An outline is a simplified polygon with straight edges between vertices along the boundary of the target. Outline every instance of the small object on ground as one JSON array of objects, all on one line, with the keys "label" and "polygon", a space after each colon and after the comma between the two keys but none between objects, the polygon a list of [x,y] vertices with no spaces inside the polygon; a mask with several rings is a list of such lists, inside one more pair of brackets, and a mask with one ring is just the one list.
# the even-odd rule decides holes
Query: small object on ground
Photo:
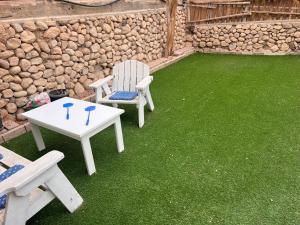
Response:
[{"label": "small object on ground", "polygon": [[51,102],[50,99],[50,98],[47,92],[42,92],[42,93],[35,95],[32,97],[31,97],[29,102],[28,103],[26,107],[28,109],[36,108],[43,105],[47,104]]},{"label": "small object on ground", "polygon": [[51,101],[52,102],[64,97],[68,97],[69,95],[68,91],[66,90],[68,89],[57,89],[49,91],[49,94]]},{"label": "small object on ground", "polygon": [[90,112],[95,110],[96,108],[96,106],[89,106],[85,108],[85,111],[89,112],[88,113],[88,117],[86,122],[86,126],[90,125],[89,124],[90,118]]},{"label": "small object on ground", "polygon": [[66,120],[69,120],[70,117],[69,112],[70,107],[71,107],[75,104],[71,103],[67,103],[63,104],[63,107],[68,109],[67,110]]}]

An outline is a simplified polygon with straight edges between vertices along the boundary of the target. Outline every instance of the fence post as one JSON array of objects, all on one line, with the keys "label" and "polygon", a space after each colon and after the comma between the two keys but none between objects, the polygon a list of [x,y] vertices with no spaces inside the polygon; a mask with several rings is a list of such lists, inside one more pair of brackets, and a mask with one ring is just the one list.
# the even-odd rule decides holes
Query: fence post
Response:
[{"label": "fence post", "polygon": [[167,0],[167,11],[166,9],[167,17],[167,40],[166,45],[165,56],[169,56],[173,54],[174,42],[175,33],[176,19],[176,15],[178,3],[178,0]]}]

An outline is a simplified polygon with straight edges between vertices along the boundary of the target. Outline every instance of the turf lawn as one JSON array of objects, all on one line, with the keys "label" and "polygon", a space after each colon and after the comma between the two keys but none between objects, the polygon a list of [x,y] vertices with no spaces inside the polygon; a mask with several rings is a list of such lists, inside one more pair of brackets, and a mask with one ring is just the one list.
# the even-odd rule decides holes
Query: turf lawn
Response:
[{"label": "turf lawn", "polygon": [[[46,207],[30,220],[28,224],[49,225],[93,225],[184,225],[188,224],[261,225],[300,225],[300,219],[300,56],[269,57],[265,56],[240,56],[195,54],[154,74],[155,79],[151,90],[156,108],[153,113],[146,113],[145,119],[146,123],[143,129],[137,128],[137,115],[135,107],[126,107],[126,112],[122,117],[122,121],[126,150],[121,155],[117,153],[114,133],[112,127],[93,137],[91,141],[97,170],[97,174],[89,177],[86,172],[80,143],[50,131],[43,130],[43,134],[48,151],[54,149],[64,152],[65,158],[59,165],[84,198],[84,204],[75,214],[69,214],[57,200]],[[4,145],[33,161],[44,153],[37,152],[32,136],[28,133]]]}]

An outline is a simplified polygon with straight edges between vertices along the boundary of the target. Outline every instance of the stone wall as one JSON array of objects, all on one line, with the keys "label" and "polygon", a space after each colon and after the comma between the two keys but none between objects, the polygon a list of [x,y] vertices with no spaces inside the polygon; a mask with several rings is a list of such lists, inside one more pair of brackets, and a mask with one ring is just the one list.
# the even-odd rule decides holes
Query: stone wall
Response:
[{"label": "stone wall", "polygon": [[[96,15],[78,18],[61,18],[46,21],[40,20],[20,22],[12,21],[0,23],[0,106],[2,116],[9,114],[14,115],[21,113],[30,96],[42,91],[58,88],[67,88],[72,96],[81,94],[87,90],[90,83],[110,74],[112,66],[116,63],[128,59],[136,59],[141,61],[148,62],[161,58],[164,51],[166,39],[166,14],[165,9],[159,9],[112,15]],[[178,20],[176,26],[176,35],[175,42],[176,50],[185,46],[185,15],[182,8],[178,10]]]},{"label": "stone wall", "polygon": [[226,25],[203,25],[195,27],[194,34],[194,46],[199,48],[203,52],[224,52],[235,53],[258,54],[295,54],[300,52],[300,22],[284,22],[262,23],[255,23],[245,23]]}]

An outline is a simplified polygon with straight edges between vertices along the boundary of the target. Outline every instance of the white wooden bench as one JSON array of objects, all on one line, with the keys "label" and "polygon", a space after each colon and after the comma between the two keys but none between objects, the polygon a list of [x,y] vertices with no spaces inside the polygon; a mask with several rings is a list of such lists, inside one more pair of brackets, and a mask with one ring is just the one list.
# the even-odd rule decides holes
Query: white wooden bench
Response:
[{"label": "white wooden bench", "polygon": [[0,183],[0,197],[6,194],[8,195],[5,208],[0,211],[0,224],[9,225],[25,225],[27,220],[29,219],[55,198],[58,198],[71,214],[82,204],[83,200],[75,189],[56,164],[64,158],[63,153],[56,151],[52,151],[33,162],[32,162],[13,152],[1,146],[0,147],[0,152],[3,157],[0,161],[0,173],[17,164],[25,166],[24,168],[9,177]]}]

